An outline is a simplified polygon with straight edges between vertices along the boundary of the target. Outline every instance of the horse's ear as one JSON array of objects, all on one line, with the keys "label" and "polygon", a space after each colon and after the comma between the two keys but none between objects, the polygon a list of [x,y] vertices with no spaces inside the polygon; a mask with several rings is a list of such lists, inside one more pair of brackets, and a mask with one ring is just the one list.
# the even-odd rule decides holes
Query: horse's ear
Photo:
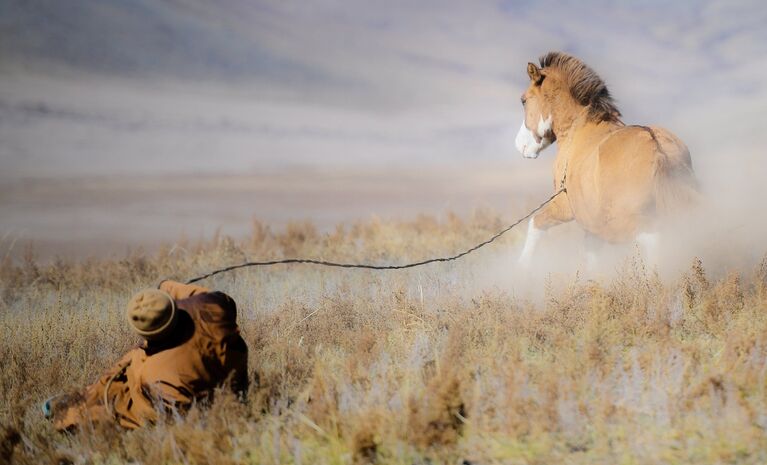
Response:
[{"label": "horse's ear", "polygon": [[543,80],[543,76],[540,69],[533,63],[528,63],[527,72],[529,77],[532,82],[536,84],[540,84]]}]

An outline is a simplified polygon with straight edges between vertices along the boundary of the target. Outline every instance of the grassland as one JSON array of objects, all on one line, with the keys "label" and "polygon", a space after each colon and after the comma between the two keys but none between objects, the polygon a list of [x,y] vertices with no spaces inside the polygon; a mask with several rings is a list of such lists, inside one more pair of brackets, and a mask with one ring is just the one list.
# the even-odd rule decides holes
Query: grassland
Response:
[{"label": "grassland", "polygon": [[496,215],[478,214],[465,220],[450,216],[440,222],[425,216],[409,222],[368,222],[342,226],[325,235],[309,224],[293,224],[279,234],[256,222],[248,238],[176,243],[151,254],[136,253],[123,259],[37,262],[30,251],[24,260],[6,260],[0,270],[0,462],[29,463],[343,464],[347,463],[606,464],[767,463],[767,260],[754,270],[737,273],[706,269],[706,264],[693,260],[685,273],[663,280],[636,259],[629,259],[615,273],[592,280],[573,275],[530,283],[543,291],[541,298],[526,298],[524,293],[486,281],[488,261],[518,238],[513,236],[460,262],[407,271],[382,273],[302,267],[243,270],[211,280],[207,284],[231,294],[239,304],[239,322],[250,349],[250,368],[255,381],[244,404],[222,391],[208,408],[195,408],[186,418],[170,418],[152,428],[124,433],[102,428],[72,436],[56,434],[38,412],[38,402],[53,394],[86,384],[137,341],[123,322],[122,307],[132,293],[165,277],[184,279],[219,266],[254,257],[308,256],[350,261],[397,262],[451,252],[483,239],[503,225]]}]

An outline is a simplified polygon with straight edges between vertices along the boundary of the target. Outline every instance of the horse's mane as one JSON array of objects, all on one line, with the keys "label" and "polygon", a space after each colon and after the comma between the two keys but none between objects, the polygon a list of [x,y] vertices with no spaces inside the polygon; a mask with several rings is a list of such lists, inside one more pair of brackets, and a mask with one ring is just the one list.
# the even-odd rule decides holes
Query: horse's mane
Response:
[{"label": "horse's mane", "polygon": [[551,67],[556,68],[561,72],[573,98],[580,104],[588,107],[588,118],[593,121],[619,121],[621,115],[603,80],[598,76],[596,72],[577,58],[562,52],[550,52],[539,58],[541,68]]}]

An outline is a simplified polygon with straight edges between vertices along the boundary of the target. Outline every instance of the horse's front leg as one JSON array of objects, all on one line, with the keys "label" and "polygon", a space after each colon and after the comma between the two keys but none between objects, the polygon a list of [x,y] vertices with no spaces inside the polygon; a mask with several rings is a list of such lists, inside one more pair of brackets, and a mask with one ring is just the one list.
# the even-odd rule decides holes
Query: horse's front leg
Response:
[{"label": "horse's front leg", "polygon": [[574,219],[567,194],[564,193],[558,196],[530,219],[528,226],[528,230],[524,246],[518,262],[527,268],[532,262],[532,257],[537,244],[545,230],[562,223],[568,222]]}]

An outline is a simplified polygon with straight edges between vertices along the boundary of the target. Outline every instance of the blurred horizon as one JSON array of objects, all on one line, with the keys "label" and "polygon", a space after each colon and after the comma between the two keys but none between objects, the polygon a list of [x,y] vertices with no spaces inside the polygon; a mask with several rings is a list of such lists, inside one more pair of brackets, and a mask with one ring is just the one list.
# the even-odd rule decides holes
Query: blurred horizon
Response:
[{"label": "blurred horizon", "polygon": [[[536,161],[523,160],[512,144],[522,116],[519,96],[526,84],[525,64],[552,49],[577,55],[605,79],[627,122],[667,126],[689,145],[701,183],[714,193],[728,189],[730,181],[739,180],[748,193],[761,192],[756,178],[765,168],[762,152],[767,91],[767,9],[758,1],[645,2],[461,1],[388,2],[325,0],[315,2],[230,0],[212,3],[199,0],[68,1],[4,0],[0,4],[0,234],[45,242],[65,235],[85,248],[87,235],[110,236],[122,214],[128,223],[137,213],[123,207],[133,195],[130,179],[215,177],[215,185],[226,185],[226,177],[237,176],[252,183],[233,203],[258,206],[233,220],[233,211],[199,219],[207,231],[221,225],[238,232],[254,215],[269,220],[307,217],[321,224],[385,212],[413,214],[398,195],[376,187],[377,196],[365,196],[366,187],[393,185],[408,191],[426,213],[439,214],[462,198],[460,210],[489,205],[504,211],[504,181],[510,206],[522,204],[551,190],[549,171],[555,149],[549,149]],[[311,209],[301,208],[295,192],[319,192],[338,171],[355,180],[346,190]],[[101,179],[117,179],[124,197],[101,203],[101,210],[83,212]],[[153,199],[171,211],[191,201],[174,197],[179,179],[155,185]],[[65,191],[35,190],[39,180],[49,180],[52,187],[72,182]],[[158,228],[175,237],[189,229],[170,222]],[[347,212],[343,196],[369,199]],[[281,185],[268,184],[270,177],[292,173]],[[134,243],[150,242],[152,237],[136,237]],[[428,173],[430,182],[419,183],[419,175]],[[67,244],[50,248],[65,251]]]}]

